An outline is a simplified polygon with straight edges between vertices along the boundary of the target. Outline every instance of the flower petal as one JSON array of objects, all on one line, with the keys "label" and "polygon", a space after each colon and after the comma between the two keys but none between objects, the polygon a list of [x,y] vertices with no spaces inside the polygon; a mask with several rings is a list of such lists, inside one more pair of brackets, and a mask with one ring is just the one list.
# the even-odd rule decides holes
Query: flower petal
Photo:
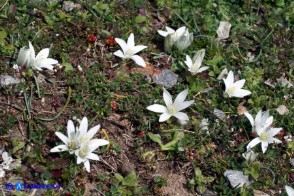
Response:
[{"label": "flower petal", "polygon": [[234,75],[232,71],[231,70],[228,74],[227,78],[225,78],[227,79],[223,78],[226,88],[226,92],[227,90],[227,89],[233,85],[234,81]]},{"label": "flower petal", "polygon": [[283,128],[270,128],[268,132],[268,136],[271,137],[273,137],[279,133],[282,129]]},{"label": "flower petal", "polygon": [[264,122],[264,125],[262,126],[269,127],[273,122],[273,116],[270,116],[270,117],[266,119],[266,121],[262,121],[264,120],[262,117],[261,121],[262,120],[261,122],[263,123]]},{"label": "flower petal", "polygon": [[264,112],[263,113],[261,118],[261,122],[266,122],[269,117],[270,117],[269,114],[269,110],[268,110]]},{"label": "flower petal", "polygon": [[83,160],[81,157],[77,156],[77,164],[79,164],[84,161]]},{"label": "flower petal", "polygon": [[255,122],[256,126],[259,126],[260,128],[262,117],[262,110],[260,110],[257,114],[255,118]]},{"label": "flower petal", "polygon": [[22,47],[19,52],[16,62],[17,62],[17,65],[22,66],[28,66],[28,64],[30,56],[30,50],[25,47]]},{"label": "flower petal", "polygon": [[42,49],[38,54],[37,53],[36,60],[41,59],[46,59],[49,55],[49,53],[50,49],[48,48],[44,48],[46,49]]},{"label": "flower petal", "polygon": [[128,49],[127,43],[123,40],[119,38],[115,38],[115,40],[119,45],[122,49],[123,51],[124,54]]},{"label": "flower petal", "polygon": [[143,45],[137,45],[139,46],[134,46],[133,53],[134,54],[135,54],[145,49],[146,48],[148,47]]},{"label": "flower petal", "polygon": [[247,112],[244,113],[244,114],[250,122],[252,127],[254,127],[254,120],[252,115]]},{"label": "flower petal", "polygon": [[38,69],[38,70],[42,70],[42,68],[45,68],[49,70],[53,71],[54,66],[50,64],[44,64],[41,63],[37,64],[36,66],[36,63],[34,67]]},{"label": "flower petal", "polygon": [[251,92],[247,90],[241,89],[236,89],[235,91],[231,93],[231,97],[232,96],[239,98],[242,98],[251,94]]},{"label": "flower petal", "polygon": [[45,58],[47,59],[43,59],[41,62],[41,64],[48,64],[51,65],[56,64],[59,62],[57,60],[50,58]]},{"label": "flower petal", "polygon": [[187,89],[183,91],[178,94],[174,102],[175,107],[177,107],[177,105],[181,105],[184,101],[186,98],[188,94],[188,90]]},{"label": "flower petal", "polygon": [[176,32],[171,34],[171,37],[174,42],[178,41],[185,33],[186,31],[186,27],[184,26],[182,27],[180,27],[180,28],[176,30]]},{"label": "flower petal", "polygon": [[117,56],[123,58],[125,58],[125,56],[121,50],[119,50],[113,53],[116,57]]},{"label": "flower petal", "polygon": [[68,138],[63,134],[60,132],[55,132],[55,133],[60,140],[65,144],[67,145],[69,141],[69,138]]},{"label": "flower petal", "polygon": [[175,30],[167,26],[166,25],[166,29],[169,34],[176,32],[175,31]]},{"label": "flower petal", "polygon": [[169,119],[172,115],[168,113],[164,113],[160,115],[159,122],[163,122]]},{"label": "flower petal", "polygon": [[173,103],[171,94],[164,88],[163,89],[163,95],[164,101],[166,105],[167,106],[173,105],[171,104]]},{"label": "flower petal", "polygon": [[185,63],[189,69],[190,68],[194,65],[193,64],[192,60],[190,56],[186,55],[186,59]]},{"label": "flower petal", "polygon": [[132,57],[131,55],[131,59],[135,61],[135,63],[143,67],[147,66],[146,65],[145,62],[142,57],[141,57],[137,55],[133,55]]},{"label": "flower petal", "polygon": [[159,113],[163,113],[167,112],[167,108],[165,106],[157,104],[154,104],[147,107],[147,109],[151,111]]},{"label": "flower petal", "polygon": [[187,116],[188,115],[182,112],[177,112],[177,113],[172,116],[174,116],[180,120],[181,121],[189,121],[189,117]]},{"label": "flower petal", "polygon": [[90,162],[88,160],[84,162],[84,165],[88,173],[90,173]]},{"label": "flower petal", "polygon": [[288,195],[289,196],[293,196],[294,194],[294,189],[289,186],[285,186],[285,189]]},{"label": "flower petal", "polygon": [[101,126],[99,125],[101,124],[97,125],[93,127],[86,133],[87,137],[89,140],[93,138],[95,134],[96,134],[99,130]]},{"label": "flower petal", "polygon": [[208,66],[204,66],[204,67],[199,68],[197,72],[198,73],[200,73],[208,69],[209,67]]},{"label": "flower petal", "polygon": [[99,161],[100,160],[98,155],[93,153],[89,153],[86,158],[88,159],[95,160]]},{"label": "flower petal", "polygon": [[156,31],[162,36],[165,37],[169,35],[169,33],[165,31],[160,30]]},{"label": "flower petal", "polygon": [[68,120],[67,127],[67,131],[68,139],[70,140],[74,139],[75,133],[75,129],[74,124],[72,120]]},{"label": "flower petal", "polygon": [[135,45],[134,39],[134,35],[135,34],[131,33],[127,41],[127,45],[129,48],[133,48]]},{"label": "flower petal", "polygon": [[237,81],[232,85],[238,89],[241,89],[244,85],[246,81],[247,80],[244,79]]},{"label": "flower petal", "polygon": [[194,103],[194,100],[189,100],[191,101],[185,101],[178,105],[175,105],[175,106],[178,112],[179,111],[180,111],[186,108],[187,108]]},{"label": "flower petal", "polygon": [[87,133],[88,129],[88,121],[87,117],[83,117],[82,122],[81,120],[79,128],[80,134],[81,136]]},{"label": "flower petal", "polygon": [[197,65],[195,66],[200,67],[204,58],[205,54],[205,49],[202,49],[198,51],[197,52],[194,56],[193,58],[193,62],[194,66]]},{"label": "flower petal", "polygon": [[92,139],[94,140],[90,140],[88,144],[89,152],[91,152],[95,150],[99,147],[102,146],[107,145],[110,143],[106,140],[102,139]]},{"label": "flower petal", "polygon": [[31,53],[31,58],[32,56],[35,60],[35,52],[34,48],[29,40],[29,49]]},{"label": "flower petal", "polygon": [[274,138],[273,137],[273,142],[278,144],[281,143],[282,143],[282,141],[278,139]]},{"label": "flower petal", "polygon": [[249,144],[248,144],[246,148],[249,149],[251,149],[255,146],[261,142],[262,141],[258,138],[253,139]]},{"label": "flower petal", "polygon": [[58,146],[57,146],[51,149],[50,152],[58,152],[67,151],[68,149],[69,148],[65,145],[60,145]]},{"label": "flower petal", "polygon": [[261,142],[262,152],[265,153],[268,147],[268,142],[261,141],[263,142]]}]

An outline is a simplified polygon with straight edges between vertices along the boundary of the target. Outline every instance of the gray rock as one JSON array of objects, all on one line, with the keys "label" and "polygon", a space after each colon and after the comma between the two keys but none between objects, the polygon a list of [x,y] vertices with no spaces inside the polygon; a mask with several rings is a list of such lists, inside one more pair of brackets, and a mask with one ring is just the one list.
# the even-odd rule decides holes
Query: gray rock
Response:
[{"label": "gray rock", "polygon": [[239,188],[243,187],[243,186],[245,183],[247,188],[251,183],[249,180],[249,176],[248,175],[244,175],[242,171],[232,170],[227,170],[226,172],[225,170],[224,176],[228,178],[229,181],[231,186],[233,187],[231,188]]},{"label": "gray rock", "polygon": [[293,168],[294,166],[294,158],[292,158],[289,160],[291,165],[292,165]]},{"label": "gray rock", "polygon": [[4,87],[11,84],[17,84],[21,82],[20,79],[14,77],[6,74],[2,74],[4,75],[0,75],[0,88],[3,87]]},{"label": "gray rock", "polygon": [[218,196],[218,194],[213,192],[209,190],[207,190],[201,195],[204,196]]},{"label": "gray rock", "polygon": [[165,70],[160,73],[160,74],[153,76],[153,80],[156,84],[164,86],[166,88],[170,88],[177,84],[178,75],[171,71],[172,70],[166,69]]},{"label": "gray rock", "polygon": [[66,12],[70,12],[71,11],[75,8],[81,8],[81,5],[79,4],[77,4],[71,1],[64,1],[63,3],[62,10]]},{"label": "gray rock", "polygon": [[225,113],[223,111],[216,108],[215,107],[213,112],[215,116],[219,119],[223,121],[225,121],[227,117]]}]

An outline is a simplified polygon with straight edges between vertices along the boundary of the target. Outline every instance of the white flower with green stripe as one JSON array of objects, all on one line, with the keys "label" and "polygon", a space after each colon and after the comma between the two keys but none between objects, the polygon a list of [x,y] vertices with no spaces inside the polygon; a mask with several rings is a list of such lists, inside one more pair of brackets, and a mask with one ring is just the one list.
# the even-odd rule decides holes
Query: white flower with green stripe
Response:
[{"label": "white flower with green stripe", "polygon": [[159,122],[163,122],[167,120],[171,117],[173,116],[180,120],[180,122],[185,122],[189,121],[189,117],[185,113],[181,112],[180,111],[186,108],[187,108],[194,103],[194,100],[186,101],[185,100],[188,94],[188,90],[185,90],[180,93],[176,98],[174,102],[173,102],[171,94],[164,88],[163,89],[163,96],[166,106],[165,106],[158,104],[154,104],[147,107],[148,110],[158,113],[162,113],[159,118]]},{"label": "white flower with green stripe", "polygon": [[223,78],[223,80],[225,84],[225,91],[228,95],[229,97],[233,97],[242,98],[251,94],[251,92],[247,90],[242,89],[242,88],[244,85],[246,80],[244,79],[234,82],[234,75],[232,71],[230,71],[226,79]]},{"label": "white flower with green stripe", "polygon": [[145,60],[144,62],[143,58],[138,55],[134,55],[137,53],[147,48],[147,46],[141,45],[139,45],[135,46],[134,38],[134,34],[132,33],[131,33],[127,41],[127,42],[119,38],[115,38],[115,41],[119,44],[122,49],[123,50],[119,50],[113,53],[116,56],[120,57],[124,59],[132,59],[137,64],[143,67],[147,66],[146,65]]},{"label": "white flower with green stripe", "polygon": [[274,138],[274,136],[278,134],[282,129],[283,128],[274,128],[270,127],[271,123],[267,126],[261,127],[260,129],[256,130],[258,137],[257,137],[250,142],[247,146],[247,149],[250,149],[254,147],[260,143],[261,143],[262,151],[264,153],[265,153],[267,149],[269,144],[274,143],[283,143],[278,139]]}]

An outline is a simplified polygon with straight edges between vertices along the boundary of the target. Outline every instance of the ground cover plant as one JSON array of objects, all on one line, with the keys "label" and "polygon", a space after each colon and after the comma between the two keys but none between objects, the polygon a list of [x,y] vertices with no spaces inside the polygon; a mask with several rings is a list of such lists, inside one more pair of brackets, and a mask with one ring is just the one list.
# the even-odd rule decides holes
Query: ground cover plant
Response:
[{"label": "ground cover plant", "polygon": [[[241,1],[235,0],[170,0],[72,1],[7,0],[0,2],[0,169],[1,195],[210,195],[293,195],[294,167],[293,115],[294,23],[294,3],[289,0]],[[21,182],[21,191],[17,190]]]}]

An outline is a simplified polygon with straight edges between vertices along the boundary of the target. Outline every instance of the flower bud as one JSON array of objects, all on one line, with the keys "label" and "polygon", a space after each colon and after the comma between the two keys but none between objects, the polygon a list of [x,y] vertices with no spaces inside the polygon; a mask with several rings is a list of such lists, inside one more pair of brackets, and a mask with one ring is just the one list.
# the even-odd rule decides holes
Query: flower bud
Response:
[{"label": "flower bud", "polygon": [[174,44],[174,42],[171,37],[171,35],[167,35],[164,40],[164,48],[165,52],[169,52],[172,48]]},{"label": "flower bud", "polygon": [[183,50],[189,47],[193,41],[194,40],[193,33],[189,33],[189,32],[187,29],[185,33],[182,37],[181,35],[180,39],[176,42],[176,48],[177,46],[178,50]]}]

